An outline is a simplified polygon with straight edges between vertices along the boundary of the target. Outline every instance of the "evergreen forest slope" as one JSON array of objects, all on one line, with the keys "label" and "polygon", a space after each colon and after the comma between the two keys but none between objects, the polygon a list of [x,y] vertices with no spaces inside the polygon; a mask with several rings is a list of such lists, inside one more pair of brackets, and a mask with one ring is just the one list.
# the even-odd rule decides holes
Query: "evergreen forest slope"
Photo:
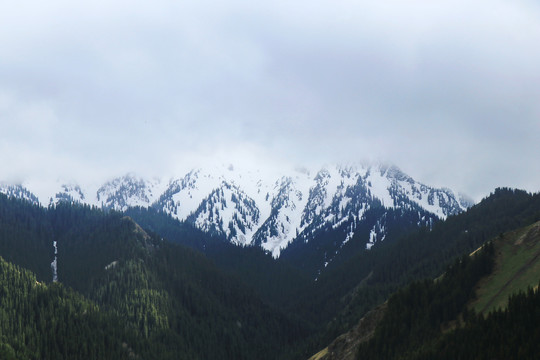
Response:
[{"label": "evergreen forest slope", "polygon": [[[45,209],[33,206],[18,200],[0,196],[3,215],[0,226],[4,231],[0,241],[4,253],[16,266],[2,260],[6,270],[2,270],[2,316],[1,340],[6,353],[17,359],[59,358],[121,358],[131,353],[143,359],[221,358],[225,359],[282,358],[294,342],[305,335],[301,326],[261,301],[253,291],[235,279],[221,272],[201,253],[163,240],[160,236],[145,231],[131,219],[120,213],[106,213],[88,206],[61,204]],[[58,283],[51,283],[52,239],[58,243]],[[88,352],[80,351],[79,345],[108,355],[90,356]],[[13,281],[13,269],[19,269],[24,280]],[[25,258],[25,253],[31,257],[47,259],[30,264]],[[26,265],[40,277],[19,267],[19,263]],[[44,303],[39,296],[44,292],[48,302]],[[81,325],[83,333],[70,330]],[[42,337],[43,326],[48,328]]]},{"label": "evergreen forest slope", "polygon": [[540,328],[537,324],[540,320],[540,292],[538,288],[540,273],[535,274],[536,286],[518,290],[507,298],[507,306],[482,313],[478,313],[466,305],[476,298],[475,286],[486,277],[496,278],[494,271],[496,262],[505,267],[500,258],[502,254],[495,246],[493,242],[489,242],[480,250],[471,256],[464,256],[455,261],[439,279],[431,280],[417,281],[393,294],[388,301],[384,314],[369,340],[360,344],[357,351],[356,359],[499,359],[536,359],[540,350]]},{"label": "evergreen forest slope", "polygon": [[[477,332],[487,333],[501,325],[515,330],[521,326],[513,311],[521,306],[533,310],[538,291],[526,288],[538,283],[536,261],[540,215],[540,195],[509,189],[497,189],[494,193],[465,212],[434,223],[389,233],[386,239],[367,250],[350,239],[348,256],[332,264],[315,279],[305,276],[301,265],[287,258],[276,260],[259,249],[233,246],[222,237],[208,235],[159,211],[139,208],[123,213],[64,202],[44,208],[25,201],[0,195],[0,253],[2,257],[0,350],[3,358],[26,359],[128,358],[153,359],[306,359],[349,330],[365,339],[358,353],[359,358],[410,359],[432,358],[437,351],[444,351],[462,336],[478,337],[478,343],[488,346],[493,337],[481,337]],[[490,312],[507,293],[499,294],[492,282],[527,291],[511,298],[507,308]],[[526,342],[503,343],[509,346],[523,346],[525,359],[535,348]],[[356,325],[367,313],[371,314],[369,332]],[[51,261],[57,256],[58,283],[52,281]],[[486,352],[498,358],[505,352],[498,348]],[[528,332],[535,335],[537,330],[531,322]],[[477,309],[491,302],[482,315]],[[513,274],[504,266],[513,263]],[[482,246],[473,256],[468,256]]]},{"label": "evergreen forest slope", "polygon": [[[512,333],[519,325],[520,314],[515,313],[514,301],[523,301],[535,311],[540,311],[540,307],[534,309],[534,299],[540,278],[539,258],[540,234],[538,218],[537,196],[502,188],[467,213],[459,215],[437,225],[425,238],[440,246],[439,254],[435,251],[425,259],[420,259],[411,266],[401,267],[405,270],[418,268],[420,262],[440,258],[452,246],[466,247],[457,236],[462,236],[470,246],[492,234],[492,240],[469,254],[468,250],[448,268],[436,271],[428,266],[426,280],[416,281],[407,287],[399,289],[378,311],[377,318],[382,321],[365,323],[367,316],[350,331],[340,336],[314,359],[353,359],[357,350],[359,359],[421,359],[440,358],[437,352],[458,334],[466,333],[477,337],[482,346],[471,345],[471,355],[467,355],[467,347],[452,345],[455,352],[445,348],[448,358],[490,358],[479,357],[483,347],[495,358],[509,358],[501,355],[515,353],[522,347],[529,349],[522,356],[534,358],[533,351],[537,330],[534,326],[516,342],[498,338],[504,336],[513,337]],[[497,328],[504,317],[509,329],[483,329],[489,335],[481,336],[471,330],[490,323]],[[456,236],[456,241],[449,242],[446,246],[437,241],[436,234],[445,234]],[[523,225],[530,224],[516,230],[497,233],[515,224]],[[486,217],[486,221],[470,223],[467,218],[473,215],[475,219]],[[466,227],[452,229],[455,224],[466,224]],[[493,346],[490,341],[502,344],[507,348]],[[485,225],[497,225],[490,229]],[[409,238],[420,234],[409,234]],[[505,212],[504,205],[511,211]],[[401,239],[394,246],[399,246]],[[390,270],[393,264],[388,263]]]},{"label": "evergreen forest slope", "polygon": [[[320,329],[309,345],[304,358],[309,357],[332,342],[336,338],[352,329],[368,311],[387,300],[390,295],[415,280],[438,278],[458,256],[468,255],[487,241],[501,234],[533,223],[540,220],[540,195],[507,188],[499,188],[478,204],[458,215],[450,216],[447,220],[434,223],[432,228],[422,227],[413,231],[390,237],[370,250],[357,253],[342,265],[322,273],[312,290],[304,293],[295,311]],[[309,303],[310,307],[302,306],[301,303]]]},{"label": "evergreen forest slope", "polygon": [[148,340],[140,337],[128,327],[122,326],[122,322],[118,315],[111,312],[101,311],[97,305],[70,289],[58,283],[44,284],[37,281],[35,275],[29,271],[7,262],[0,257],[0,358],[8,360],[15,359],[127,359],[135,354],[131,346],[137,345],[142,348],[149,348]]}]

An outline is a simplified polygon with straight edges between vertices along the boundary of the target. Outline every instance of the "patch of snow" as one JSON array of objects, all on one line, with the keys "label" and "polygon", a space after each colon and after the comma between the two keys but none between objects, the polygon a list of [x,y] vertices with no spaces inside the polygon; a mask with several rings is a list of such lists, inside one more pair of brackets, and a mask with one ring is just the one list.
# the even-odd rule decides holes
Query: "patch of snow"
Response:
[{"label": "patch of snow", "polygon": [[57,282],[58,281],[57,264],[57,242],[55,241],[53,241],[54,253],[55,254],[54,259],[51,263],[52,275],[52,280],[53,282]]},{"label": "patch of snow", "polygon": [[120,261],[116,260],[112,262],[104,267],[105,270],[109,270],[117,266],[119,262]]},{"label": "patch of snow", "polygon": [[[108,198],[118,211],[131,206],[154,207],[180,220],[188,220],[203,230],[213,229],[229,237],[231,242],[241,245],[253,245],[255,236],[258,243],[276,258],[296,237],[306,242],[323,229],[347,226],[343,244],[351,240],[354,235],[358,222],[362,221],[373,199],[378,199],[385,207],[392,208],[413,209],[415,204],[440,217],[446,217],[445,211],[464,210],[462,197],[447,189],[435,189],[415,182],[396,168],[363,164],[358,166],[326,166],[321,169],[257,169],[227,162],[225,165],[191,171],[183,176],[164,181],[156,178],[149,180],[130,175],[115,179],[104,185],[98,186],[85,184],[79,188],[75,182],[50,184],[28,183],[23,185],[39,196],[40,203],[46,206],[57,193],[63,193],[65,197],[100,207]],[[378,228],[370,236],[370,244],[384,239],[384,229]],[[200,205],[212,195],[212,203],[204,207]],[[421,220],[429,225],[429,219]]]},{"label": "patch of snow", "polygon": [[391,196],[389,190],[391,184],[390,180],[386,177],[384,172],[381,171],[383,170],[372,168],[367,178],[368,187],[373,197],[379,199],[385,207],[390,208],[394,208],[394,201]]}]

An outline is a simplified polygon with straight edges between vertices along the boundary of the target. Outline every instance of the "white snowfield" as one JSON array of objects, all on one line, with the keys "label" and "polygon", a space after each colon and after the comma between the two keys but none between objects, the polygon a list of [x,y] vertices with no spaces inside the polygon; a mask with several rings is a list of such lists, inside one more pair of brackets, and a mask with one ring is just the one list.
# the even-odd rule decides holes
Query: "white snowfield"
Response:
[{"label": "white snowfield", "polygon": [[[184,175],[167,181],[159,178],[145,179],[131,174],[112,180],[99,187],[59,184],[54,191],[47,193],[27,183],[20,186],[0,185],[0,192],[16,196],[17,190],[22,197],[32,200],[33,193],[43,206],[62,201],[72,201],[123,211],[133,206],[150,207],[163,211],[182,221],[189,221],[202,230],[224,235],[233,243],[244,246],[259,245],[276,257],[297,237],[306,241],[322,227],[331,223],[334,228],[352,219],[343,240],[344,244],[353,237],[357,222],[361,221],[366,211],[377,201],[387,208],[409,207],[416,205],[441,218],[461,212],[473,204],[467,198],[448,189],[437,189],[418,183],[394,166],[374,165],[327,166],[311,171],[304,169],[279,171],[239,169],[229,165],[207,169],[195,169]],[[377,241],[384,239],[383,235],[376,235],[375,228],[368,240],[368,249]]]}]

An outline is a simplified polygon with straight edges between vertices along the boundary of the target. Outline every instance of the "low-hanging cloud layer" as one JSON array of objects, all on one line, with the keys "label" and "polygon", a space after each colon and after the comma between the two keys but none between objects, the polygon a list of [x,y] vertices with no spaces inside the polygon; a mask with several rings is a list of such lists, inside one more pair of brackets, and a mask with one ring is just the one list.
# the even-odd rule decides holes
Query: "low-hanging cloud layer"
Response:
[{"label": "low-hanging cloud layer", "polygon": [[130,171],[148,175],[170,174],[217,157],[226,161],[269,161],[302,164],[380,160],[394,163],[412,176],[430,185],[453,187],[478,199],[499,186],[521,187],[534,192],[540,190],[540,48],[540,5],[533,1],[369,1],[328,0],[255,2],[244,0],[180,2],[170,0],[144,1],[97,1],[89,2],[24,0],[0,3],[0,179],[19,182],[29,178],[91,178],[96,180]]}]

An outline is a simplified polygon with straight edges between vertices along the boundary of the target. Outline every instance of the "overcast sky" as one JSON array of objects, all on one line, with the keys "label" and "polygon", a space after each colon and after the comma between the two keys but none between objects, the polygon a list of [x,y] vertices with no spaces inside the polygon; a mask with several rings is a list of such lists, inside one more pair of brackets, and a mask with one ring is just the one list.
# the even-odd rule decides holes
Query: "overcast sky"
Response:
[{"label": "overcast sky", "polygon": [[0,0],[0,180],[17,181],[33,178],[101,179],[132,171],[144,175],[169,175],[218,156],[222,161],[309,164],[371,160],[391,162],[416,179],[427,184],[454,188],[478,200],[498,186],[520,187],[537,193],[540,189],[540,6],[537,1],[461,0],[445,1],[253,0],[145,1]]}]

